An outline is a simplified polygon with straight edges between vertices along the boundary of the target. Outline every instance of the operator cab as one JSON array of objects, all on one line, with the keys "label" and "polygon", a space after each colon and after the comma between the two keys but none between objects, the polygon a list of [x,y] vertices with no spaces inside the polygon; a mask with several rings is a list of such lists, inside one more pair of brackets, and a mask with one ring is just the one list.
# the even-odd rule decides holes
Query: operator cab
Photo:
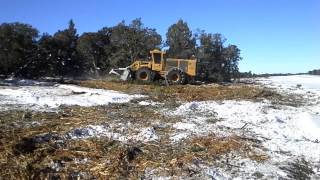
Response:
[{"label": "operator cab", "polygon": [[155,50],[150,51],[152,62],[152,70],[157,71],[163,71],[165,66],[165,61],[166,57],[165,56],[166,52],[158,50],[155,49]]}]

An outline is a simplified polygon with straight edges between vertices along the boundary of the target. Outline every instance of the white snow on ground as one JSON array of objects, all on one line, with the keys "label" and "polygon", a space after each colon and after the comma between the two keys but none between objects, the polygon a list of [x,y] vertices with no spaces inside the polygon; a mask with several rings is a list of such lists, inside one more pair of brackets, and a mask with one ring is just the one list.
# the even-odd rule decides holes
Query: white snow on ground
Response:
[{"label": "white snow on ground", "polygon": [[65,137],[68,139],[80,139],[95,138],[106,137],[111,139],[120,141],[125,143],[129,141],[134,142],[139,141],[146,142],[153,141],[157,141],[159,138],[156,133],[153,127],[142,128],[138,134],[131,134],[115,132],[113,131],[114,127],[106,125],[87,125],[89,126],[74,129],[67,133]]},{"label": "white snow on ground", "polygon": [[[306,105],[299,107],[295,107],[280,105],[274,105],[267,101],[260,102],[242,101],[236,101],[228,100],[219,102],[215,101],[189,102],[182,105],[174,110],[164,110],[165,114],[171,116],[180,116],[184,117],[183,122],[178,122],[172,126],[176,131],[171,137],[172,142],[176,142],[194,135],[199,136],[213,133],[219,136],[227,136],[232,134],[236,134],[260,140],[266,149],[264,151],[272,158],[264,163],[256,163],[252,161],[243,159],[236,160],[235,162],[245,162],[245,165],[239,171],[244,173],[241,177],[245,178],[253,172],[258,171],[263,173],[271,178],[272,176],[281,177],[285,177],[286,173],[279,169],[279,164],[303,157],[310,162],[316,164],[320,164],[320,80],[320,76],[285,76],[281,77],[260,78],[256,80],[264,86],[274,88],[281,93],[288,94],[296,94],[303,95],[306,101]],[[231,171],[225,171],[224,177],[228,177]],[[320,173],[317,169],[315,172],[319,177]]]},{"label": "white snow on ground", "polygon": [[[224,101],[219,103],[212,101],[207,101],[203,102],[193,102],[182,105],[170,114],[172,115],[187,116],[184,122],[179,122],[173,125],[173,127],[179,130],[184,129],[182,136],[185,136],[185,133],[190,132],[190,134],[207,134],[211,132],[218,133],[219,131],[219,127],[227,127],[233,129],[232,133],[244,132],[248,131],[252,134],[264,141],[265,147],[269,148],[271,152],[285,151],[289,151],[294,155],[303,155],[311,159],[320,159],[320,144],[315,142],[320,141],[320,112],[314,112],[302,107],[298,108],[283,106],[274,107],[270,103],[266,102],[234,101]],[[219,121],[213,124],[209,124],[205,120],[210,118],[213,112]],[[197,117],[192,117],[193,113]]]},{"label": "white snow on ground", "polygon": [[141,101],[137,104],[144,106],[153,106],[162,105],[163,103],[156,102],[149,100],[145,100],[147,101]]},{"label": "white snow on ground", "polygon": [[294,93],[307,93],[308,91],[319,94],[320,96],[320,76],[312,75],[294,75],[292,76],[273,76],[266,78],[259,78],[255,79],[256,81],[261,83],[267,86],[285,90],[289,90]]},{"label": "white snow on ground", "polygon": [[[208,176],[218,179],[225,179],[238,177],[239,179],[246,178],[256,171],[263,173],[265,178],[285,177],[287,175],[279,167],[291,160],[303,157],[313,164],[320,163],[320,76],[299,75],[301,76],[284,76],[265,78],[258,78],[253,80],[264,86],[273,88],[281,93],[302,95],[306,101],[305,105],[299,107],[295,107],[282,105],[276,105],[266,100],[261,102],[241,101],[228,100],[224,101],[212,101],[190,102],[183,104],[175,109],[164,109],[163,113],[168,116],[178,116],[183,117],[183,121],[172,124],[165,124],[176,130],[170,137],[172,144],[193,136],[199,136],[213,134],[220,136],[228,136],[232,134],[237,134],[242,137],[254,138],[261,141],[265,149],[261,149],[270,156],[269,160],[263,163],[259,163],[239,156],[226,158],[232,163],[244,164],[236,170],[234,174],[228,169],[206,166],[201,167]],[[93,89],[70,85],[58,85],[53,86],[41,86],[37,85],[16,87],[17,86],[0,86],[0,110],[15,109],[19,108],[44,111],[56,109],[61,105],[71,105],[88,106],[103,105],[111,103],[125,103],[135,98],[144,97],[140,95],[129,95],[113,91],[98,89]],[[157,141],[160,139],[153,127],[146,127],[142,129],[137,129],[129,125],[120,124],[116,127],[111,125],[90,125],[71,130],[66,135],[67,138],[74,139],[79,139],[95,137],[106,137],[126,143],[127,142],[144,141],[142,142]],[[146,100],[147,101],[140,101],[138,105],[147,106],[155,106],[159,103]],[[315,170],[318,176],[320,176],[319,170]],[[115,131],[118,127],[120,130],[123,125],[123,130]]]},{"label": "white snow on ground", "polygon": [[74,129],[65,135],[69,139],[85,139],[95,137],[99,138],[100,137],[107,137],[111,139],[122,141],[125,139],[121,134],[112,132],[112,130],[109,126],[99,125],[89,125],[89,126],[81,128]]},{"label": "white snow on ground", "polygon": [[284,93],[293,94],[303,95],[303,97],[310,100],[309,104],[316,104],[320,103],[320,76],[318,75],[295,75],[293,76],[273,76],[266,78],[258,78],[254,79],[254,81],[260,83],[265,86],[272,88],[274,88],[279,91]]},{"label": "white snow on ground", "polygon": [[150,127],[144,128],[140,131],[140,133],[134,136],[133,136],[129,138],[135,141],[141,141],[146,142],[153,141],[157,141],[159,138],[156,133],[154,129],[155,128]]},{"label": "white snow on ground", "polygon": [[14,86],[0,86],[0,110],[16,109],[18,108],[36,110],[42,110],[42,111],[55,109],[62,105],[71,105],[88,106],[105,105],[111,103],[124,103],[128,102],[133,99],[143,97],[142,95],[130,95],[110,90],[96,89],[81,87],[73,85],[62,85],[58,84],[53,86],[22,86],[18,87]]}]

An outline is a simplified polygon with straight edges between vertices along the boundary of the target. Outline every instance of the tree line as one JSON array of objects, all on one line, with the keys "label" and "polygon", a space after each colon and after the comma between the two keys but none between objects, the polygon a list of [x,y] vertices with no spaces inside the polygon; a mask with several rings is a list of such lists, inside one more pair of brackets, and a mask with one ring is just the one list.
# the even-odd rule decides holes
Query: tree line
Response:
[{"label": "tree line", "polygon": [[181,58],[190,58],[194,56],[205,65],[201,67],[201,71],[202,75],[205,80],[218,81],[228,80],[239,76],[238,62],[241,60],[240,49],[235,45],[225,45],[226,39],[220,34],[207,33],[204,31],[199,31],[193,34],[186,21],[180,20],[170,26],[166,34],[166,41],[163,41],[161,37],[154,28],[145,27],[140,18],[138,18],[127,24],[123,21],[112,27],[104,27],[96,32],[86,32],[80,35],[78,34],[74,23],[71,19],[67,28],[56,32],[52,35],[45,33],[39,36],[39,31],[35,28],[28,24],[20,23],[2,23],[0,26],[0,74],[6,76],[14,75],[19,77],[30,78],[37,78],[46,76],[55,77],[66,77],[89,76],[97,77],[105,74],[112,68],[125,67],[132,63],[136,58],[147,58],[149,50],[166,48],[168,57]]},{"label": "tree line", "polygon": [[315,75],[320,75],[320,69],[316,69],[309,71],[308,74]]}]

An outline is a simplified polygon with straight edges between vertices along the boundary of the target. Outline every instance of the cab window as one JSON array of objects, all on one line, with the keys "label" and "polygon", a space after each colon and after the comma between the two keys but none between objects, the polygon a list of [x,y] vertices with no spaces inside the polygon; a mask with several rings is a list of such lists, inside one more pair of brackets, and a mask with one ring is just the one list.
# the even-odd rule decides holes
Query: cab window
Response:
[{"label": "cab window", "polygon": [[154,59],[155,63],[160,64],[161,62],[161,53],[154,53]]}]

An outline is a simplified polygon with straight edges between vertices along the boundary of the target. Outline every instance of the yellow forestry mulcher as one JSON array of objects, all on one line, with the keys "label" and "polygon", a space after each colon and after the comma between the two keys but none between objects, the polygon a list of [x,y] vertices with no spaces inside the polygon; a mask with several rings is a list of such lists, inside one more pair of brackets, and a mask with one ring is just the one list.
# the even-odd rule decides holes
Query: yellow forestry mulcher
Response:
[{"label": "yellow forestry mulcher", "polygon": [[135,79],[144,82],[151,82],[157,79],[164,79],[171,84],[184,84],[194,80],[196,75],[197,61],[196,59],[184,59],[166,58],[166,52],[157,50],[151,50],[150,53],[150,58],[147,60],[136,60],[129,66],[125,68],[112,69],[109,74],[115,74],[121,76],[121,80]]}]

